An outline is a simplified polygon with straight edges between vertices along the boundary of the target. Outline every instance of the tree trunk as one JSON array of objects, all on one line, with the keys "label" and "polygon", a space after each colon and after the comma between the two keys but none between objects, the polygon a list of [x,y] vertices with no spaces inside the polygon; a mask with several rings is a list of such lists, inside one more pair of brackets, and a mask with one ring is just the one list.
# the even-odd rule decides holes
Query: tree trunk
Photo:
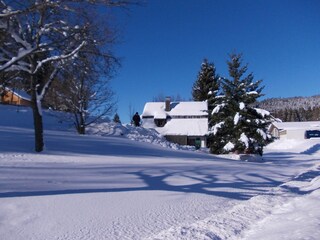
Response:
[{"label": "tree trunk", "polygon": [[36,152],[40,152],[43,151],[44,144],[43,135],[43,124],[41,112],[41,109],[39,109],[39,105],[37,103],[37,89],[36,77],[32,75],[31,78],[32,92],[31,96],[33,115],[34,126],[35,140],[35,150]]},{"label": "tree trunk", "polygon": [[44,144],[43,137],[43,125],[42,116],[40,113],[36,102],[34,103],[33,101],[33,116],[34,124],[35,142],[35,150],[36,152],[40,152],[43,151]]},{"label": "tree trunk", "polygon": [[80,115],[80,119],[79,130],[78,129],[79,134],[83,134],[84,136],[85,132],[85,121],[83,116],[81,112],[79,115]]},{"label": "tree trunk", "polygon": [[83,126],[79,126],[78,131],[79,134],[84,135],[85,135],[85,127]]}]

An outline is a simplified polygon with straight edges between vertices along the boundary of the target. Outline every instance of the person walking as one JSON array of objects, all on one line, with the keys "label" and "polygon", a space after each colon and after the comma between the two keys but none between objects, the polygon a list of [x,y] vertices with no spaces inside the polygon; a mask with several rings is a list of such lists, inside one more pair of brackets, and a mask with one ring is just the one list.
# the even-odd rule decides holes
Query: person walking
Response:
[{"label": "person walking", "polygon": [[139,112],[136,112],[132,119],[134,124],[134,126],[139,127],[140,125],[141,119],[138,113]]}]

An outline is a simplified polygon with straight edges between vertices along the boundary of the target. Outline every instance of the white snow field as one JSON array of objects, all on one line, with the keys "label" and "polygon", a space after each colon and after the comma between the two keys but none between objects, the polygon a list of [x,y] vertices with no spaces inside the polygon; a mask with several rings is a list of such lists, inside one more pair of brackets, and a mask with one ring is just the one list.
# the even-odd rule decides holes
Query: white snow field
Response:
[{"label": "white snow field", "polygon": [[89,135],[79,136],[69,126],[44,113],[46,150],[42,153],[33,153],[33,136],[31,110],[24,108],[0,106],[0,239],[7,240],[31,239],[35,240],[122,239],[243,239],[320,239],[320,140],[315,139],[299,141],[276,141],[268,146],[262,162],[251,162],[236,160],[233,155],[220,157],[169,144],[155,132],[138,128],[134,128],[105,123],[97,124],[89,130]]}]

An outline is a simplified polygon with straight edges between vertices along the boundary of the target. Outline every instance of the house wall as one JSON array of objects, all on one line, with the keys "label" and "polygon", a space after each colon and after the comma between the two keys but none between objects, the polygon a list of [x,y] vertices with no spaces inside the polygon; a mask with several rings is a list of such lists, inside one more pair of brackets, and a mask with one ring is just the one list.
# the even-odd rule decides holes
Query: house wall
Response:
[{"label": "house wall", "polygon": [[303,129],[300,129],[298,130],[292,130],[288,131],[287,129],[287,138],[290,139],[304,139],[305,135],[305,131],[307,130]]},{"label": "house wall", "polygon": [[278,137],[281,139],[286,139],[287,137],[287,131],[286,130],[282,130],[281,132],[280,130]]},{"label": "house wall", "polygon": [[5,91],[5,92],[1,98],[1,102],[7,104],[18,104],[19,98],[10,92]]},{"label": "house wall", "polygon": [[23,99],[20,99],[20,105],[27,106],[31,106],[31,102],[27,100]]},{"label": "house wall", "polygon": [[275,127],[274,128],[273,124],[269,130],[269,132],[273,137],[278,138],[280,137],[279,129]]},{"label": "house wall", "polygon": [[188,144],[188,140],[187,136],[183,136],[177,135],[178,136],[170,135],[166,135],[165,137],[168,141],[179,144],[180,145],[186,145]]},{"label": "house wall", "polygon": [[206,137],[202,136],[198,136],[190,137],[189,135],[188,140],[188,145],[195,146],[196,140],[199,139],[200,139],[201,145],[201,147],[205,147],[207,146],[206,141]]},{"label": "house wall", "polygon": [[206,147],[206,138],[202,136],[201,137],[193,136],[183,136],[179,135],[179,136],[170,135],[166,135],[165,137],[168,141],[179,144],[180,145],[186,145],[195,146],[196,139],[200,139],[201,143],[201,147]]},{"label": "house wall", "polygon": [[281,132],[280,137],[280,139],[297,139],[299,140],[304,139],[305,131],[307,130],[303,129],[291,129],[293,130],[288,129],[288,130]]}]

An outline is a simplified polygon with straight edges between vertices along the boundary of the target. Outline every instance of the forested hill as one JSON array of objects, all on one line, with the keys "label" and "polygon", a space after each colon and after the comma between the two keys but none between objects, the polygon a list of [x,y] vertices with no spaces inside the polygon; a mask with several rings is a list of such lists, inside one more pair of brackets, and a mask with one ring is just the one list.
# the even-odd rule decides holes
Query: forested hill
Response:
[{"label": "forested hill", "polygon": [[273,116],[280,119],[285,122],[296,121],[320,121],[320,95],[315,96],[307,97],[301,97],[279,98],[274,98],[266,99],[262,101],[258,104],[260,108],[270,111]]}]

